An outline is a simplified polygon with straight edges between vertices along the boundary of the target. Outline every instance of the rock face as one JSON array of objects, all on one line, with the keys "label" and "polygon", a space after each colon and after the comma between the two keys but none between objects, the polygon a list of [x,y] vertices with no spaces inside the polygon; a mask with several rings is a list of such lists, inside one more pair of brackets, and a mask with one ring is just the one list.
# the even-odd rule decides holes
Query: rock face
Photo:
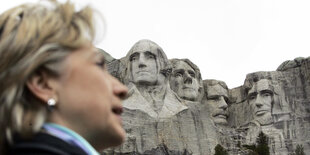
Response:
[{"label": "rock face", "polygon": [[291,61],[286,61],[279,66],[277,71],[265,72],[255,72],[247,75],[243,85],[229,90],[224,81],[210,79],[202,80],[199,68],[194,63],[187,59],[174,59],[168,60],[162,48],[151,40],[140,40],[131,48],[126,56],[120,59],[115,59],[107,53],[108,69],[111,74],[129,87],[129,97],[123,102],[124,112],[122,116],[127,136],[125,143],[119,147],[107,150],[102,154],[131,154],[162,155],[166,154],[179,155],[195,154],[200,155],[214,155],[214,147],[218,144],[222,145],[230,154],[248,154],[249,150],[244,146],[255,145],[258,134],[262,131],[267,137],[270,154],[281,155],[292,154],[298,144],[302,145],[306,154],[310,153],[310,58],[297,58]]}]

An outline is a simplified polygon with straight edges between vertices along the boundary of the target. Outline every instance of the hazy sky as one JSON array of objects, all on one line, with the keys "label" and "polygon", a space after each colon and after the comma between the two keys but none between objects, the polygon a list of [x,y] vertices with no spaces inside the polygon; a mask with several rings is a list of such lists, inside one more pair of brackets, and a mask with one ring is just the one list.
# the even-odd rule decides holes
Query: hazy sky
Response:
[{"label": "hazy sky", "polygon": [[[141,39],[149,39],[155,42],[161,46],[165,52],[168,58],[187,58],[194,62],[200,69],[203,79],[218,79],[226,82],[229,88],[237,87],[243,84],[246,74],[258,71],[274,71],[280,64],[286,60],[291,60],[297,57],[310,57],[310,0],[72,0],[81,5],[90,4],[101,12],[104,16],[106,23],[106,31],[104,39],[98,46],[108,52],[115,58],[120,58],[126,55],[126,54],[134,43]],[[38,2],[35,0],[12,0],[1,2],[0,13],[11,7],[24,2]]]}]

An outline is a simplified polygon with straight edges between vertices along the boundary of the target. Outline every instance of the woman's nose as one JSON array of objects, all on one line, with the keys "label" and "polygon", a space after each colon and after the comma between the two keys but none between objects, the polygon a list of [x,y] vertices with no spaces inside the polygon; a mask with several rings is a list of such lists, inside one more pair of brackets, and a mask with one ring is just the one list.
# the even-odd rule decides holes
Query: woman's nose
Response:
[{"label": "woman's nose", "polygon": [[128,92],[128,88],[124,85],[117,79],[113,77],[112,77],[114,81],[113,92],[115,95],[116,96],[122,100],[126,99],[127,97]]}]

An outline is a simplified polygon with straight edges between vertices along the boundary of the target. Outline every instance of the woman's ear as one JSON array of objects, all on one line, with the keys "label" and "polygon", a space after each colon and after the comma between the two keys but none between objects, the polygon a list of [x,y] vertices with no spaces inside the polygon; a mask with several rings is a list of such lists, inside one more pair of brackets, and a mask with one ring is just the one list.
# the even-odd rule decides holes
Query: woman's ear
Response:
[{"label": "woman's ear", "polygon": [[39,71],[31,76],[27,81],[26,84],[29,90],[38,98],[44,102],[47,103],[47,101],[51,98],[57,99],[56,98],[56,92],[58,84],[55,78],[50,76],[45,72],[43,71]]}]

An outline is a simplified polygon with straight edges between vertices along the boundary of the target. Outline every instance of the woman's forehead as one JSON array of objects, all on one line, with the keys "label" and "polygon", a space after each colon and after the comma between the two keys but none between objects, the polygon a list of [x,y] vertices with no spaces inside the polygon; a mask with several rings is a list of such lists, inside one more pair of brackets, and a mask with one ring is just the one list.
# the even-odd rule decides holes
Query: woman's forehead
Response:
[{"label": "woman's forehead", "polygon": [[83,46],[76,50],[72,52],[71,53],[68,58],[71,59],[93,59],[97,57],[103,57],[100,55],[104,55],[102,54],[92,45],[86,45],[88,46]]}]

